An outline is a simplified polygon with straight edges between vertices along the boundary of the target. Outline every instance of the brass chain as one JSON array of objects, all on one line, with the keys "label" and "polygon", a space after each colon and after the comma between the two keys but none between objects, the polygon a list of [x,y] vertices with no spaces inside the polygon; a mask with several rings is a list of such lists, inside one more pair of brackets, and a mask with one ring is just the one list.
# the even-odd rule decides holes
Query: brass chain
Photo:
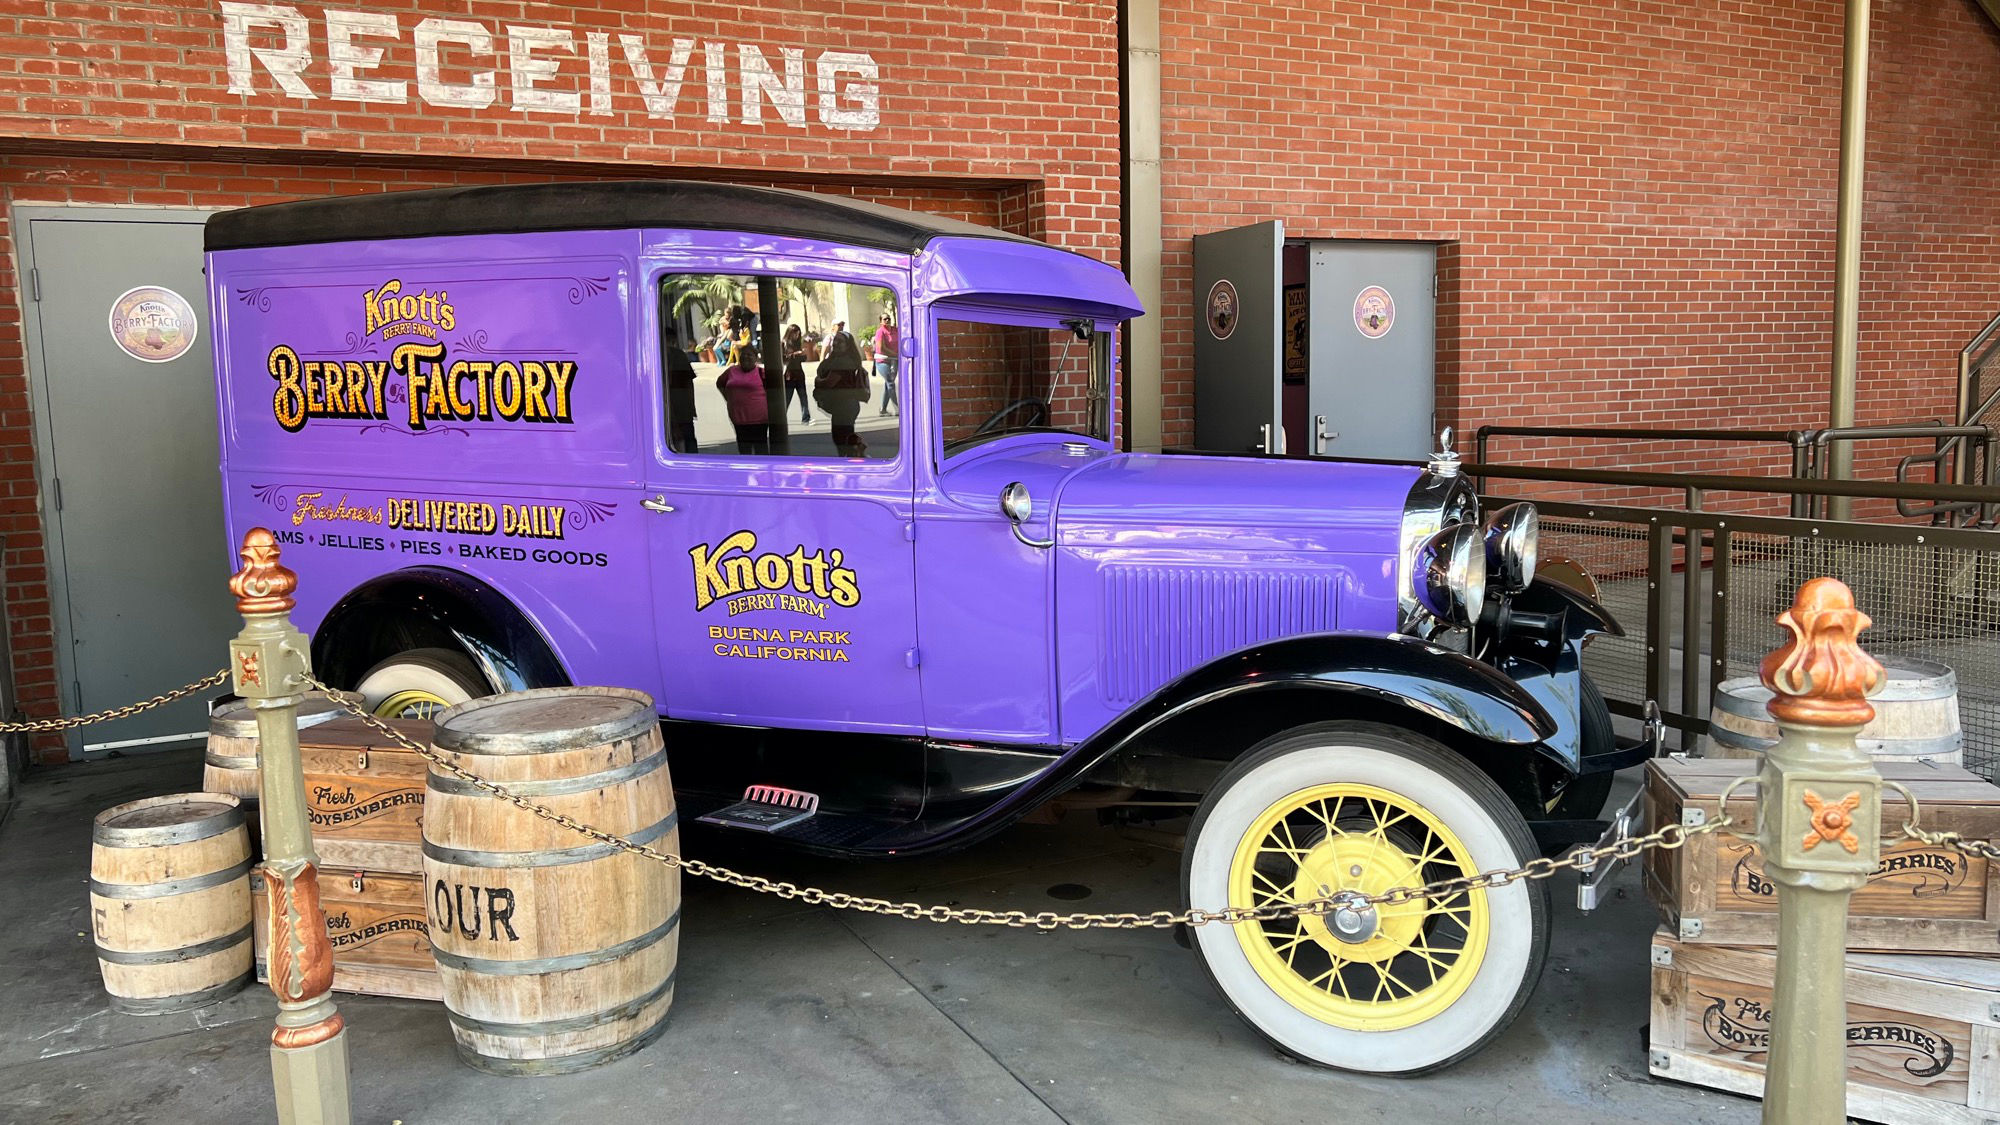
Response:
[{"label": "brass chain", "polygon": [[219,686],[229,678],[229,670],[224,668],[184,686],[146,700],[98,712],[90,715],[15,722],[0,722],[0,733],[32,732],[36,733],[68,730],[101,722],[126,718],[180,699],[208,688]]},{"label": "brass chain", "polygon": [[1698,826],[1669,825],[1645,836],[1627,838],[1600,849],[1581,848],[1562,859],[1537,858],[1518,868],[1497,870],[1443,880],[1420,887],[1400,887],[1376,894],[1356,893],[1283,904],[1139,913],[1040,912],[963,908],[861,896],[757,876],[638,844],[586,824],[522,797],[471,772],[402,734],[343,694],[308,674],[298,677],[376,730],[446,773],[538,817],[600,843],[727,885],[809,904],[917,920],[1041,929],[1138,929],[1270,921],[1303,916],[1322,916],[1342,906],[1361,903],[1388,905],[1506,886],[1518,881],[1546,879],[1564,870],[1588,870],[1604,859],[1631,859],[1651,849],[1676,850],[1701,835],[1721,830],[1731,822],[1725,816]]},{"label": "brass chain", "polygon": [[1965,839],[1957,832],[1936,832],[1923,829],[1913,820],[1904,825],[1904,834],[1910,838],[1931,846],[1949,848],[1965,854],[1991,861],[2000,861],[2000,847],[1987,841]]}]

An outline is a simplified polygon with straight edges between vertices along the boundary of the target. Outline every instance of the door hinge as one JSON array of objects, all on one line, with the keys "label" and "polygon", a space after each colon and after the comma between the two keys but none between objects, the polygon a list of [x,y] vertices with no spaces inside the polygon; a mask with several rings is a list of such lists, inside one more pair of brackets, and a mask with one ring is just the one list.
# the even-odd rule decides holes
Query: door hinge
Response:
[{"label": "door hinge", "polygon": [[73,680],[72,685],[78,713],[85,711],[80,680]]},{"label": "door hinge", "polygon": [[921,662],[920,649],[914,647],[907,650],[905,655],[906,667],[912,669],[919,668]]},{"label": "door hinge", "polygon": [[904,538],[909,542],[915,542],[917,539],[917,527],[916,522],[912,521],[904,523]]},{"label": "door hinge", "polygon": [[42,299],[39,281],[39,273],[38,268],[31,268],[28,275],[30,296],[31,302],[38,302]]},{"label": "door hinge", "polygon": [[63,507],[63,498],[60,477],[52,478],[52,497],[55,510],[60,511]]},{"label": "door hinge", "polygon": [[1434,299],[1438,297],[1440,289],[1439,275],[1434,274],[1432,280],[1432,285],[1431,294]]}]

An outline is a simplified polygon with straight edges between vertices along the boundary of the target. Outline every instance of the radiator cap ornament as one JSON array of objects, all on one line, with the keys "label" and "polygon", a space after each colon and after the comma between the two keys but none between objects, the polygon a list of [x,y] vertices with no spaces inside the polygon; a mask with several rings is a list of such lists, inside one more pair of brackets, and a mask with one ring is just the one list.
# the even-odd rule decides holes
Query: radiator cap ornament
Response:
[{"label": "radiator cap ornament", "polygon": [[1455,477],[1459,473],[1460,458],[1453,448],[1454,428],[1446,425],[1439,433],[1439,450],[1431,455],[1428,465],[1431,471],[1442,477]]}]

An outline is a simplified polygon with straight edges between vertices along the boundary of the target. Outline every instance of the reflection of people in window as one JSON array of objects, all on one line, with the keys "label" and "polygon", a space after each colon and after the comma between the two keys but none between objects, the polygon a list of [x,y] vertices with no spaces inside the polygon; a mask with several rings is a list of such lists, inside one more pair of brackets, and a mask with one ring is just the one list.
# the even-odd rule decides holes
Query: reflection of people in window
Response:
[{"label": "reflection of people in window", "polygon": [[789,409],[793,396],[797,396],[801,412],[800,424],[810,424],[812,419],[807,394],[804,367],[806,345],[803,331],[797,323],[788,327],[783,337],[783,373],[785,389],[784,408]]},{"label": "reflection of people in window", "polygon": [[831,425],[831,438],[838,454],[844,457],[862,457],[865,451],[865,443],[855,431],[854,424],[862,405],[869,397],[869,383],[859,348],[853,336],[845,330],[845,321],[837,321],[820,362],[814,388],[814,400],[829,417]]},{"label": "reflection of people in window", "polygon": [[896,382],[899,351],[897,331],[888,312],[883,312],[879,319],[879,324],[871,340],[875,372],[884,382],[884,396],[878,415],[889,413],[892,407],[900,414]]},{"label": "reflection of people in window", "polygon": [[695,428],[696,409],[694,384],[696,372],[690,359],[681,348],[677,337],[670,332],[663,349],[669,429],[668,434],[669,448],[675,453],[692,453],[697,451]]},{"label": "reflection of people in window", "polygon": [[733,305],[727,315],[727,330],[733,348],[748,345],[761,348],[762,342],[758,337],[758,318],[744,305]]},{"label": "reflection of people in window", "polygon": [[717,384],[727,404],[728,415],[735,429],[737,452],[744,454],[770,454],[768,401],[764,384],[764,374],[755,346],[744,344],[733,351],[734,362],[719,375]]}]

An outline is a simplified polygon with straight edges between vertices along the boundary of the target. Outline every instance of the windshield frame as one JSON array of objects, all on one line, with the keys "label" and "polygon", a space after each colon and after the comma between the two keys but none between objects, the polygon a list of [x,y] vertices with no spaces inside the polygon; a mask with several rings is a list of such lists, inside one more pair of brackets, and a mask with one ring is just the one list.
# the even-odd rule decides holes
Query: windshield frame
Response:
[{"label": "windshield frame", "polygon": [[[938,302],[929,309],[925,331],[936,391],[932,408],[934,456],[939,464],[999,438],[1027,434],[1052,434],[1109,445],[1113,434],[1116,357],[1116,337],[1122,322],[1108,320],[1084,311],[1044,311],[960,301]],[[947,442],[945,438],[946,376],[947,355],[941,340],[941,326],[948,321],[1071,332],[1070,324],[1083,320],[1091,326],[1091,337],[1085,341],[1072,338],[1070,346],[1082,349],[1087,376],[1085,388],[1086,430],[1052,426],[1008,426]],[[1052,393],[1063,386],[1059,379],[1048,388]]]}]

